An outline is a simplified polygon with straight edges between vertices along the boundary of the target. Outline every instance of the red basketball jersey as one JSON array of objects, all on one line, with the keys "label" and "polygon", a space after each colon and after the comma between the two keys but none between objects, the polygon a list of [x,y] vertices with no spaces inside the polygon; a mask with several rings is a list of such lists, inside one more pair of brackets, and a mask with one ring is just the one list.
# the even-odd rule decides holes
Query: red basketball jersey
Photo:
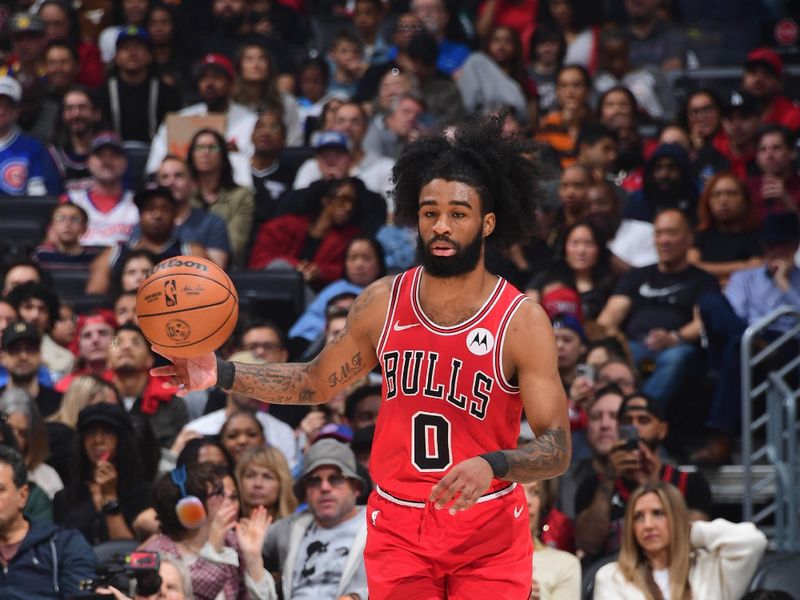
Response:
[{"label": "red basketball jersey", "polygon": [[[383,371],[383,402],[379,412],[369,470],[376,484],[388,492],[409,500],[427,500],[431,489],[451,467],[468,458],[484,453],[517,446],[522,406],[518,387],[509,383],[502,371],[501,357],[504,338],[509,322],[526,297],[500,277],[488,300],[476,314],[460,324],[449,327],[438,326],[424,314],[419,301],[419,288],[423,269],[418,267],[398,275],[393,284],[387,316],[376,351]],[[509,486],[507,482],[495,479],[487,493]]]}]

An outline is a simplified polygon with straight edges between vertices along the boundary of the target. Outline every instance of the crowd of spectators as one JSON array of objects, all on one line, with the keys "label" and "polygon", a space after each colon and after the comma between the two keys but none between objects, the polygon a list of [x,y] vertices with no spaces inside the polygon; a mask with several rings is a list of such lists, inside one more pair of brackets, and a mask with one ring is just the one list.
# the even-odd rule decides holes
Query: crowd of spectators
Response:
[{"label": "crowd of spectators", "polygon": [[[0,205],[43,196],[58,198],[39,240],[0,240],[3,258],[0,310],[0,597],[71,598],[97,569],[90,547],[121,539],[160,554],[161,598],[367,598],[363,559],[371,440],[381,401],[380,374],[373,373],[320,407],[269,406],[221,388],[183,395],[149,370],[160,361],[135,323],[136,289],[159,261],[179,255],[201,256],[233,271],[298,272],[304,287],[304,310],[287,323],[246,311],[220,355],[239,362],[269,363],[311,359],[343,328],[351,302],[371,281],[416,265],[417,232],[394,223],[391,170],[406,144],[488,113],[502,122],[504,134],[534,141],[531,166],[541,177],[537,237],[504,253],[487,252],[487,265],[545,308],[555,328],[559,370],[568,398],[574,450],[571,468],[560,480],[526,484],[536,554],[532,598],[578,598],[582,567],[618,552],[620,559],[597,573],[597,598],[741,597],[764,549],[764,536],[751,526],[720,521],[707,479],[678,465],[724,465],[736,459],[741,420],[739,342],[745,328],[781,305],[800,307],[800,180],[796,152],[800,110],[785,72],[798,55],[797,14],[781,2],[716,0],[695,5],[678,0],[349,0],[0,0]],[[738,66],[737,74],[704,87],[692,84],[692,69]],[[85,277],[80,307],[53,282],[66,272]],[[205,519],[189,525],[175,505],[194,496]],[[778,320],[762,341],[778,338],[792,324]],[[120,600],[133,591],[106,590]]]}]

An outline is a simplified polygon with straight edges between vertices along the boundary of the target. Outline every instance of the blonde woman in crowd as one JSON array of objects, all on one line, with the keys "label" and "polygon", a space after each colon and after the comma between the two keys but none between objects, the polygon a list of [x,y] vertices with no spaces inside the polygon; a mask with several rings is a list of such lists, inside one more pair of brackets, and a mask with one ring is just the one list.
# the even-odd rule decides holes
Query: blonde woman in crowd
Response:
[{"label": "blonde woman in crowd", "polygon": [[242,516],[249,517],[252,509],[258,506],[264,506],[274,521],[293,514],[299,503],[292,490],[293,482],[287,461],[282,453],[274,447],[256,447],[244,451],[237,462],[235,473],[241,495]]},{"label": "blonde woman in crowd", "polygon": [[602,567],[595,577],[594,600],[699,600],[709,598],[717,600],[737,600],[744,594],[766,547],[766,537],[751,523],[732,523],[720,518],[710,522],[698,521],[690,523],[686,506],[682,496],[676,488],[665,482],[646,483],[634,491],[627,503],[619,559]]}]

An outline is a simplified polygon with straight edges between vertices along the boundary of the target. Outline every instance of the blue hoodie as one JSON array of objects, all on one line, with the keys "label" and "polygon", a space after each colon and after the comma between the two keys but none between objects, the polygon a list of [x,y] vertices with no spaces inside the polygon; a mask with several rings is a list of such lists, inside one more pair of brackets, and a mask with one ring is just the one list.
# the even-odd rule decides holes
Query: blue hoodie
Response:
[{"label": "blue hoodie", "polygon": [[91,547],[79,532],[71,529],[65,529],[48,522],[33,519],[29,521],[30,527],[17,552],[8,565],[0,571],[0,597],[4,600],[23,600],[66,599],[82,595],[79,589],[79,581],[95,578],[96,557]]}]

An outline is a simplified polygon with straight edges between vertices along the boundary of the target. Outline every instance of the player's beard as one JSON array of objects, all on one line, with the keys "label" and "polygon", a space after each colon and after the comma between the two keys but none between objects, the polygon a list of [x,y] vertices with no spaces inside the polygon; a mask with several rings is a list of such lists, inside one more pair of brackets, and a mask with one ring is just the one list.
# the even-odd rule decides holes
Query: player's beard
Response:
[{"label": "player's beard", "polygon": [[[483,237],[480,229],[474,238],[464,246],[446,237],[436,236],[426,245],[419,234],[417,238],[417,260],[430,275],[437,277],[454,277],[466,274],[476,269],[481,259],[483,247]],[[446,241],[454,247],[455,253],[451,256],[436,256],[431,253],[430,246],[439,241]]]}]

